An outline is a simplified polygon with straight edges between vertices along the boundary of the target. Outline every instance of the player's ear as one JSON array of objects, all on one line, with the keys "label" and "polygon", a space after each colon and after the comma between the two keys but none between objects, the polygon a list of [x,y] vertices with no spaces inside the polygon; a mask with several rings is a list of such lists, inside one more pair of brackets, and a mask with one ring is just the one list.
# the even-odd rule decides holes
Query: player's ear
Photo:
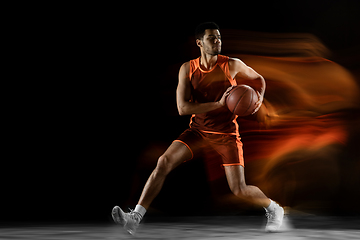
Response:
[{"label": "player's ear", "polygon": [[200,39],[196,39],[196,44],[198,47],[202,47],[202,41]]}]

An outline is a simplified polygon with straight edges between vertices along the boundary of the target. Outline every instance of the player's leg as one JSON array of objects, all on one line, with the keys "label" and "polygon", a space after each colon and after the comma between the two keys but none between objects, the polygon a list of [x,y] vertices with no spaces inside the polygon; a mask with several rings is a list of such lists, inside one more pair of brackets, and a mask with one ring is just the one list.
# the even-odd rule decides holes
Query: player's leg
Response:
[{"label": "player's leg", "polygon": [[154,199],[159,193],[162,187],[166,177],[171,171],[183,162],[192,158],[192,153],[187,145],[186,145],[180,141],[174,141],[165,152],[158,160],[157,165],[147,181],[143,190],[137,206],[133,212],[127,213],[123,212],[121,208],[117,206],[114,207],[112,211],[112,216],[115,222],[123,225],[126,230],[131,234],[135,234],[137,228],[142,218],[146,212],[146,210]]},{"label": "player's leg", "polygon": [[264,207],[267,213],[268,220],[268,224],[266,226],[266,231],[278,231],[282,223],[283,216],[284,212],[283,208],[268,198],[259,188],[255,186],[247,185],[245,181],[244,166],[243,152],[242,147],[243,146],[239,136],[223,135],[219,137],[215,136],[218,140],[214,139],[217,144],[212,144],[215,150],[221,154],[226,175],[229,186],[232,192],[238,197],[244,200],[252,203],[259,206]]},{"label": "player's leg", "polygon": [[166,177],[171,171],[183,162],[192,158],[192,154],[188,147],[183,143],[178,141],[174,141],[165,152],[163,155],[159,157],[156,168],[155,168],[147,181],[143,190],[140,198],[138,204],[142,206],[146,209],[148,208],[153,200],[159,193],[162,187]]},{"label": "player's leg", "polygon": [[265,194],[257,187],[255,186],[247,185],[245,181],[244,171],[244,167],[240,165],[232,165],[228,166],[224,166],[227,180],[230,188],[233,193],[238,197],[245,200],[265,208],[269,206],[271,202],[269,198],[267,198]]},{"label": "player's leg", "polygon": [[223,164],[229,186],[233,193],[240,198],[251,202],[259,206],[263,207],[267,207],[271,202],[260,189],[254,186],[247,185],[245,181],[244,171],[243,146],[239,136],[227,135],[209,135],[208,138],[212,138],[212,146],[222,157]]},{"label": "player's leg", "polygon": [[265,230],[268,232],[274,232],[279,231],[280,227],[281,227],[284,214],[283,208],[268,198],[266,196],[259,188],[255,186],[247,185],[245,181],[244,171],[244,167],[240,165],[234,165],[232,166],[225,166],[225,171],[228,183],[231,190],[236,196],[244,200],[252,203],[262,207],[266,210],[267,214],[268,221]]}]

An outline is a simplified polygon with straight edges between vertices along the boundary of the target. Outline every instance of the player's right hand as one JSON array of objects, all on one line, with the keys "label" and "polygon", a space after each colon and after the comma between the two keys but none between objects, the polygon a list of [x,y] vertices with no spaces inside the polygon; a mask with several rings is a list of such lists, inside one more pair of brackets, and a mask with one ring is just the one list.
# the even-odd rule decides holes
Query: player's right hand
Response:
[{"label": "player's right hand", "polygon": [[230,91],[236,86],[230,86],[224,93],[222,97],[219,101],[219,103],[222,105],[220,106],[225,106],[226,104],[226,97],[229,95]]}]

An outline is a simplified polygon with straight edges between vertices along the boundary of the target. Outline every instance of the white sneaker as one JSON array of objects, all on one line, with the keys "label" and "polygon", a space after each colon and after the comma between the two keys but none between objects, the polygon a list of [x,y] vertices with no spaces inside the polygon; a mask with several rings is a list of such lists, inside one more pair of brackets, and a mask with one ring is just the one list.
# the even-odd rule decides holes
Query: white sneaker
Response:
[{"label": "white sneaker", "polygon": [[141,220],[141,216],[139,213],[135,212],[132,209],[130,213],[125,213],[120,207],[116,206],[115,206],[112,211],[112,217],[115,223],[121,224],[127,232],[133,235],[135,234]]},{"label": "white sneaker", "polygon": [[268,211],[266,214],[267,220],[268,218],[267,223],[265,229],[266,232],[279,232],[281,226],[283,221],[284,214],[284,210],[282,207],[275,203],[275,207],[273,211]]}]

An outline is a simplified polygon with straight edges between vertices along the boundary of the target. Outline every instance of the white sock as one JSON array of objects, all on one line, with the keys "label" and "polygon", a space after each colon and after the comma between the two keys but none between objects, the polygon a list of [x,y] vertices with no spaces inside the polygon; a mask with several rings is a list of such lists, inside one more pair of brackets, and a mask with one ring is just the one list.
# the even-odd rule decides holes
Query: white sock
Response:
[{"label": "white sock", "polygon": [[140,214],[142,218],[145,214],[146,212],[146,210],[143,206],[139,205],[136,205],[135,210],[134,208],[134,212],[136,212]]},{"label": "white sock", "polygon": [[276,209],[275,208],[276,203],[270,199],[271,202],[268,207],[264,208],[266,207],[263,208],[268,212],[272,212]]}]

